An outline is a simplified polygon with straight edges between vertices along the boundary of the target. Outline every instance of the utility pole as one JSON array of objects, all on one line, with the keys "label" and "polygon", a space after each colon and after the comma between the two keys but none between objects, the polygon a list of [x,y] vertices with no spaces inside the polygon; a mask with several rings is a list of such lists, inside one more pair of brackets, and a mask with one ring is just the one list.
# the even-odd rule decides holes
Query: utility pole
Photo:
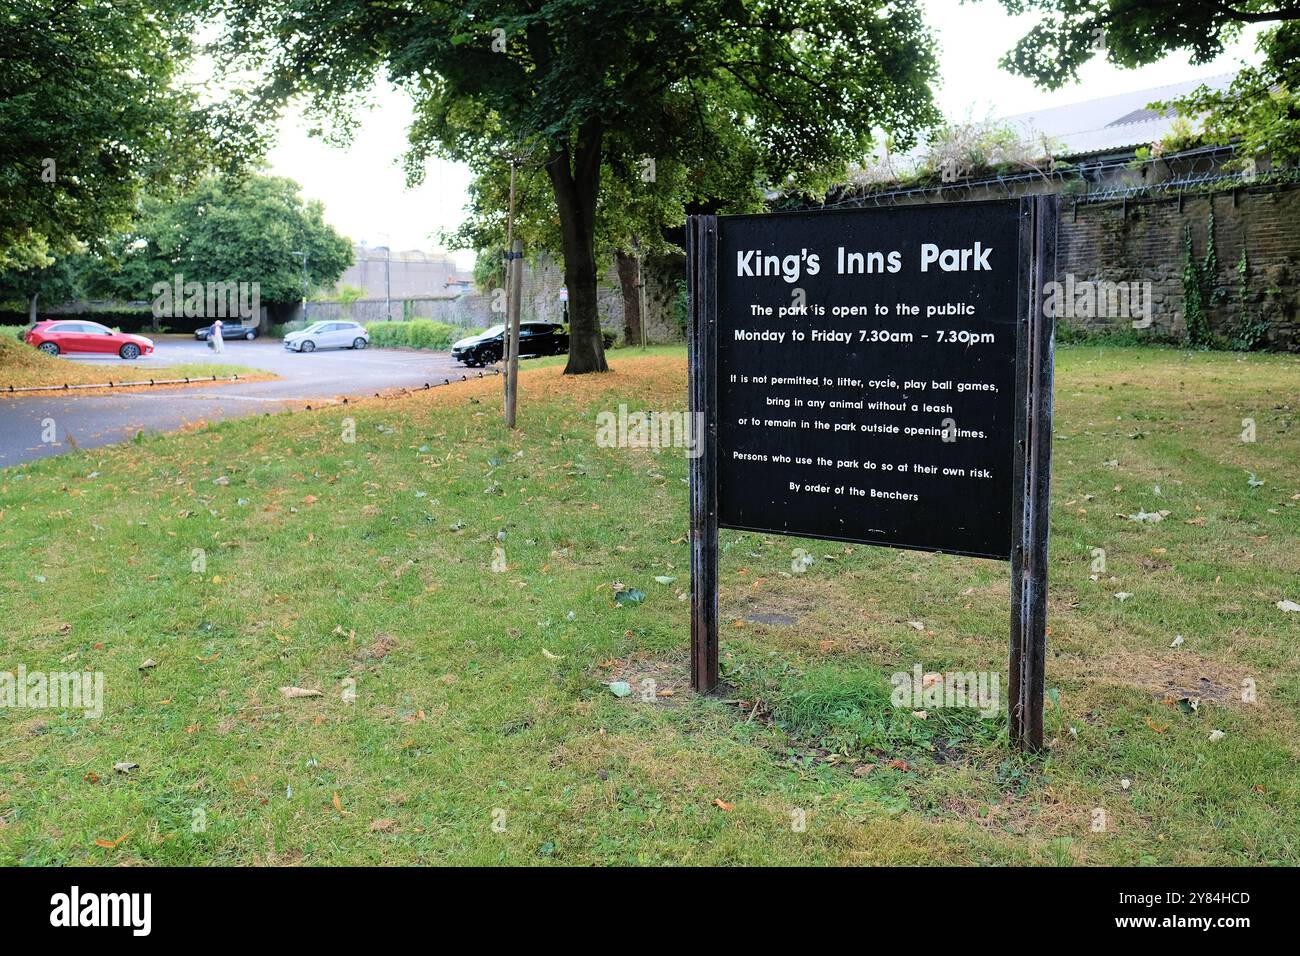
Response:
[{"label": "utility pole", "polygon": [[507,225],[505,285],[507,303],[505,330],[503,336],[502,366],[503,388],[503,418],[513,428],[510,407],[510,368],[509,364],[511,321],[511,310],[510,301],[515,260],[513,256],[513,225],[516,196],[517,158],[512,155],[509,160],[511,169]]},{"label": "utility pole", "polygon": [[522,240],[515,239],[511,245],[510,276],[510,285],[507,296],[509,353],[505,419],[508,428],[515,429],[516,423],[519,343],[523,245]]}]

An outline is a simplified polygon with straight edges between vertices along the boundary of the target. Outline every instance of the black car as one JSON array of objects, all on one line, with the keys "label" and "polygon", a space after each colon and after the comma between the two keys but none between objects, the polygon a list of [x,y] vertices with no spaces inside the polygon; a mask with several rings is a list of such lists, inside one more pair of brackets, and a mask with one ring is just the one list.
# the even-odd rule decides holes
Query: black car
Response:
[{"label": "black car", "polygon": [[[235,324],[222,323],[222,340],[244,339],[250,341],[257,337],[258,329],[254,327],[246,327]],[[196,340],[205,341],[212,335],[213,324],[205,327],[197,329],[194,334]]]},{"label": "black car", "polygon": [[[529,357],[566,354],[569,348],[569,335],[566,326],[557,323],[539,322],[521,322],[519,337],[519,354],[521,358]],[[451,352],[452,358],[470,367],[481,366],[499,361],[503,356],[505,325],[495,325],[479,335],[459,340],[453,344]],[[602,333],[606,348],[613,346],[614,337],[608,333]]]}]

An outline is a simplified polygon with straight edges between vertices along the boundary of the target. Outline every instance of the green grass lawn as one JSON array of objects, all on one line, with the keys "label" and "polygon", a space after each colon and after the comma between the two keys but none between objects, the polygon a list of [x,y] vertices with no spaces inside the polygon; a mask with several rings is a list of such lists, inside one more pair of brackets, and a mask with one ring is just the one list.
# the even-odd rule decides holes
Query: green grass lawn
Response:
[{"label": "green grass lawn", "polygon": [[87,364],[47,355],[34,348],[0,334],[0,390],[29,387],[141,382],[190,378],[225,380],[235,376],[245,380],[274,379],[277,375],[256,368],[208,363],[186,363],[163,367],[142,367],[128,361],[120,361],[109,364]]},{"label": "green grass lawn", "polygon": [[[1276,604],[1300,599],[1300,359],[1075,346],[1058,353],[1050,596],[1048,756],[1024,760],[1008,750],[1004,716],[892,706],[889,676],[898,671],[1006,671],[1009,571],[996,562],[723,531],[721,593],[725,695],[699,699],[688,691],[688,463],[681,452],[596,447],[597,411],[683,408],[686,378],[683,349],[613,352],[611,375],[564,380],[555,362],[525,363],[517,433],[500,425],[500,382],[493,379],[348,408],[251,418],[0,470],[0,670],[103,672],[104,715],[0,708],[0,864],[700,863],[1300,864],[1299,617]],[[644,591],[642,604],[618,605],[617,586]],[[792,574],[793,549],[807,548],[815,563]],[[286,699],[280,687],[320,690],[320,696]],[[1255,420],[1255,442],[1241,441],[1243,418]],[[606,685],[622,679],[633,693],[620,699]],[[1126,517],[1168,511],[1158,523]]]}]

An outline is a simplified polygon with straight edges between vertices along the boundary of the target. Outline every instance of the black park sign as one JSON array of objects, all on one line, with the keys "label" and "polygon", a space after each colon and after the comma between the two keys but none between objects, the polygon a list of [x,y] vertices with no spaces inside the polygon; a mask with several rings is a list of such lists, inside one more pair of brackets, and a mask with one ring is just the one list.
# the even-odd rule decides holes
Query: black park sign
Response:
[{"label": "black park sign", "polygon": [[692,218],[688,228],[692,411],[704,417],[699,453],[692,463],[692,672],[695,689],[708,692],[718,685],[717,536],[720,527],[1009,560],[1013,566],[1009,698],[1013,738],[1021,747],[1041,747],[1053,330],[1038,291],[1054,271],[1055,199],[1041,197],[997,202]]}]

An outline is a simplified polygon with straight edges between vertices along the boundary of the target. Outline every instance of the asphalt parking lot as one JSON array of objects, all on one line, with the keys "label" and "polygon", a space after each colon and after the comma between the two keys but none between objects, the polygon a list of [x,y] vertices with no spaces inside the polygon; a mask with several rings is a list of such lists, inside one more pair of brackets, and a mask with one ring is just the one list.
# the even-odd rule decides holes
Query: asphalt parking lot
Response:
[{"label": "asphalt parking lot", "polygon": [[[302,354],[285,350],[279,340],[229,341],[220,356],[192,337],[154,335],[155,353],[132,364],[134,368],[157,368],[164,378],[167,367],[188,363],[225,364],[255,368],[275,373],[279,380],[179,387],[142,387],[106,395],[57,392],[26,397],[0,398],[0,468],[80,448],[89,448],[130,439],[138,432],[168,432],[192,422],[258,414],[312,401],[369,396],[388,388],[434,385],[480,374],[453,362],[447,352],[396,349],[332,350]],[[124,363],[116,356],[77,356],[66,359],[84,365],[104,366],[106,382]],[[52,420],[55,441],[41,441]]]}]

